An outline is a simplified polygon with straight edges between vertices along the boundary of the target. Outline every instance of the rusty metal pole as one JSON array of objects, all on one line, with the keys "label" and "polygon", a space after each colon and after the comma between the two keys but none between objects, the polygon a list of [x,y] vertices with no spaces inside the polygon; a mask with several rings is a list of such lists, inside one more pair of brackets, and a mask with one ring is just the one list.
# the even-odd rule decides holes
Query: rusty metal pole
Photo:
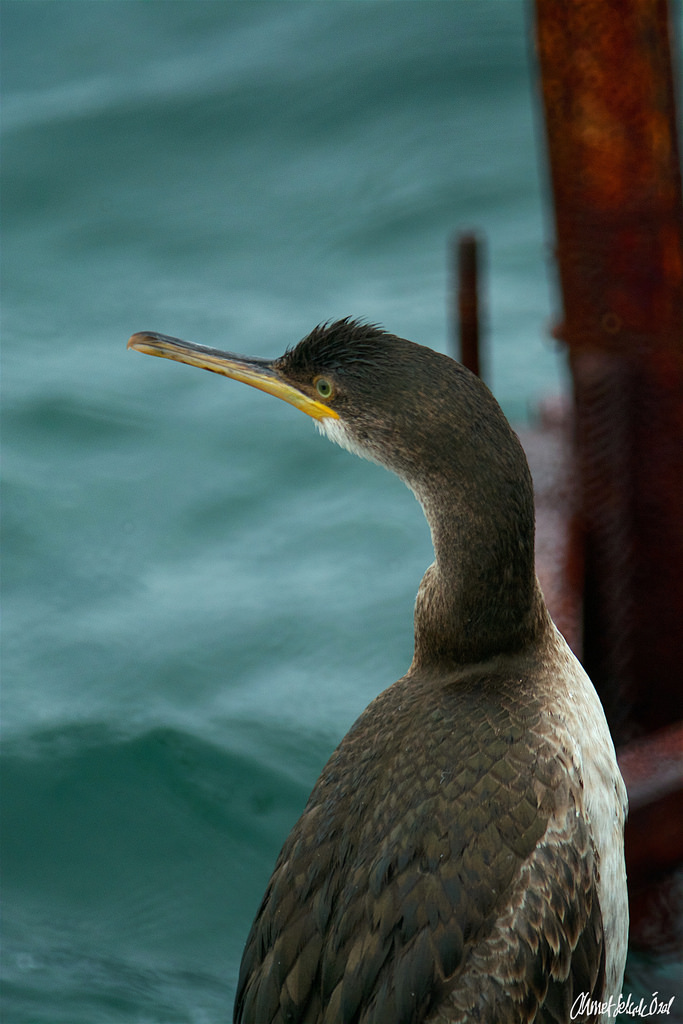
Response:
[{"label": "rusty metal pole", "polygon": [[583,659],[599,690],[617,742],[681,718],[683,700],[683,214],[668,6],[663,0],[536,0],[537,40],[556,226],[556,251],[564,317],[556,333],[567,343],[573,380],[578,498],[577,518],[583,541],[584,574]]},{"label": "rusty metal pole", "polygon": [[458,357],[461,363],[477,375],[481,376],[480,357],[479,273],[480,256],[479,252],[481,247],[476,234],[469,232],[458,235],[454,242],[455,270],[458,284],[456,324],[459,350]]}]

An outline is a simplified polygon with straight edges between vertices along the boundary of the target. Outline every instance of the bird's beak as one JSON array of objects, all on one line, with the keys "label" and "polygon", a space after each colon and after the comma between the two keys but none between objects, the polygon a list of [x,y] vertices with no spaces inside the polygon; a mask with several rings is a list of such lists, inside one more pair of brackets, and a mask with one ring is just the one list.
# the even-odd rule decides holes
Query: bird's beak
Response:
[{"label": "bird's beak", "polygon": [[284,400],[317,420],[329,417],[337,419],[338,415],[333,409],[302,391],[284,379],[273,362],[265,359],[249,358],[217,350],[153,332],[139,332],[130,337],[127,347],[151,355],[179,361],[211,371],[245,383]]}]

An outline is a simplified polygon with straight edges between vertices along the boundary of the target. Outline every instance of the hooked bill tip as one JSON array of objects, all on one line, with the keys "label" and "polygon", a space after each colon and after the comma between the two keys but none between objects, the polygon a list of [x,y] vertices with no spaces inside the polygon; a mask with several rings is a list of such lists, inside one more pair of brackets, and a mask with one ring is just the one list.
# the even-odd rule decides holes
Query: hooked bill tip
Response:
[{"label": "hooked bill tip", "polygon": [[148,342],[155,339],[156,335],[152,332],[143,331],[134,333],[129,339],[127,343],[127,349],[136,349]]}]

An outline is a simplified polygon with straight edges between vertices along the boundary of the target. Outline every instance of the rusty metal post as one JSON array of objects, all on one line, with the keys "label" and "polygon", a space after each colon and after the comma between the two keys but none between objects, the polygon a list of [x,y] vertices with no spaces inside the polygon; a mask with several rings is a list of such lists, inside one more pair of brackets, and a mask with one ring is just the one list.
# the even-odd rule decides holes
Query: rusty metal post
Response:
[{"label": "rusty metal post", "polygon": [[584,573],[583,659],[598,688],[618,742],[681,717],[683,681],[683,214],[668,5],[659,0],[536,0],[537,39],[556,225],[557,261],[565,316],[556,333],[567,343],[574,390],[576,456],[579,494],[577,514],[583,541]]},{"label": "rusty metal post", "polygon": [[455,270],[458,284],[457,295],[457,309],[456,322],[458,341],[458,360],[474,373],[480,376],[479,280],[480,248],[477,236],[472,232],[460,234],[455,240],[454,253],[456,266]]}]

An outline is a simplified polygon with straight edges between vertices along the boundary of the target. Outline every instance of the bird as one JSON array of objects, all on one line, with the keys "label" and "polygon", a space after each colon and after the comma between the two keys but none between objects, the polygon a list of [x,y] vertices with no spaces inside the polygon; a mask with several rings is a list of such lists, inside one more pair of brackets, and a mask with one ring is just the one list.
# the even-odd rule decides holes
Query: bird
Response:
[{"label": "bird", "polygon": [[284,842],[244,948],[234,1006],[234,1024],[523,1024],[613,1019],[623,980],[628,934],[628,908],[623,843],[627,798],[603,708],[593,685],[550,617],[535,574],[533,484],[522,446],[486,383],[447,355],[391,334],[379,326],[349,317],[322,324],[275,360],[248,358],[148,331],[132,335],[128,347],[226,375],[278,397],[310,416],[327,439],[398,474],[420,502],[431,531],[434,557],[418,588],[414,611],[414,655],[406,674],[372,701],[330,756],[298,821]]}]

